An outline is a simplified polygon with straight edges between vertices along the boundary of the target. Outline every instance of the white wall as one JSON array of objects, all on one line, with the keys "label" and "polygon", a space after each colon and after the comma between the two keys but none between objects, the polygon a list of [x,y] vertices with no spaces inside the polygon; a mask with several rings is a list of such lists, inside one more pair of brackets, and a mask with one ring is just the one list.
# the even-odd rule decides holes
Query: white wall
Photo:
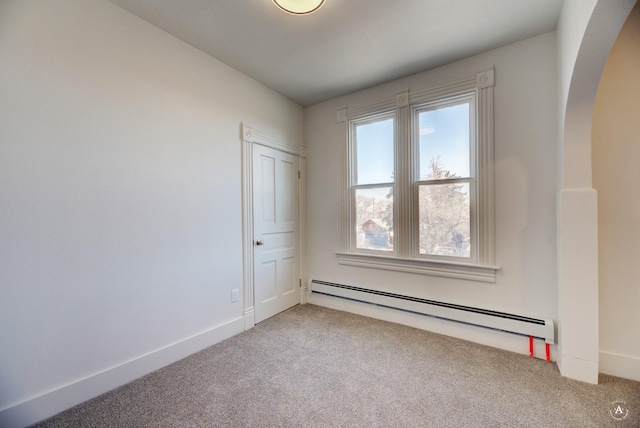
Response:
[{"label": "white wall", "polygon": [[640,258],[640,194],[634,190],[634,185],[640,182],[640,169],[637,164],[640,157],[640,123],[637,118],[640,107],[640,31],[640,6],[636,5],[621,31],[605,66],[594,106],[592,137],[593,163],[593,183],[598,192],[600,339],[600,372],[631,378],[640,381],[640,341],[634,333],[640,323],[640,287],[636,263]]},{"label": "white wall", "polygon": [[[590,151],[584,142],[588,140],[588,127],[585,122],[589,121],[591,102],[570,100],[578,107],[570,111],[574,115],[567,118],[570,91],[575,99],[589,92],[581,90],[580,83],[585,79],[578,79],[587,70],[591,71],[590,67],[579,68],[577,83],[573,82],[576,65],[586,30],[598,0],[565,0],[557,26],[558,55],[558,212],[557,219],[558,241],[557,245],[558,263],[558,365],[563,374],[596,384],[598,378],[597,291],[597,260],[596,195],[591,188]],[[565,137],[565,122],[570,122],[566,130],[570,137]],[[571,92],[572,84],[575,89]]]},{"label": "white wall", "polygon": [[[531,316],[556,318],[556,238],[555,234],[556,154],[556,85],[557,77],[555,32],[539,36],[442,67],[360,92],[305,108],[305,138],[308,149],[307,219],[308,223],[308,273],[311,278],[389,291],[396,293]],[[415,90],[432,87],[474,76],[478,69],[495,64],[495,157],[496,263],[503,268],[498,272],[495,284],[344,266],[337,263],[334,252],[340,248],[340,150],[337,140],[336,111],[341,108],[393,97],[404,89]],[[524,353],[528,352],[527,338],[402,313],[398,314],[312,294],[310,301],[392,320]],[[538,356],[545,358],[539,342]]]},{"label": "white wall", "polygon": [[29,424],[242,330],[243,301],[231,304],[231,289],[242,289],[241,182],[240,125],[243,121],[282,140],[302,143],[302,107],[104,0],[18,0],[0,2],[0,287],[0,426]]}]

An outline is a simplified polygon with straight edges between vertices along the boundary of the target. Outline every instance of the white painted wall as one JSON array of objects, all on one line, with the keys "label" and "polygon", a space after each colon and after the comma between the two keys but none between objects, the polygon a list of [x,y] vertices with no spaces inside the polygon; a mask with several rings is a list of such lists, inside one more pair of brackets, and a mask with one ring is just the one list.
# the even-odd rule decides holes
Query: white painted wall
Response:
[{"label": "white painted wall", "polygon": [[242,120],[286,142],[302,143],[302,107],[104,0],[16,0],[0,2],[0,393],[0,426],[28,424],[111,388],[243,329],[242,315],[243,301],[231,304],[231,289],[242,289],[241,181],[240,126]]},{"label": "white painted wall", "polygon": [[621,31],[605,66],[594,106],[592,137],[593,163],[593,183],[598,192],[600,336],[600,372],[640,380],[640,341],[634,333],[640,323],[640,288],[636,264],[640,257],[640,196],[633,186],[640,181],[640,169],[637,164],[640,157],[640,123],[637,118],[640,107],[640,31],[640,6],[636,5]]},{"label": "white painted wall", "polygon": [[[307,184],[308,256],[308,274],[311,278],[377,289],[424,298],[538,317],[556,318],[556,237],[555,233],[556,197],[556,131],[557,73],[555,32],[539,36],[442,67],[309,107],[305,108],[305,139],[308,146]],[[404,89],[416,90],[453,82],[475,75],[477,69],[495,64],[495,153],[496,263],[502,267],[494,284],[346,266],[337,264],[335,252],[340,246],[340,150],[337,140],[336,111],[341,108],[391,98]],[[528,353],[528,342],[525,338],[413,315],[392,312],[311,294],[310,301],[414,325],[419,327],[524,353]],[[544,359],[541,342],[537,354]]]},{"label": "white painted wall", "polygon": [[[575,102],[578,107],[570,111],[574,115],[567,120],[567,108],[575,67],[586,30],[598,0],[568,0],[564,2],[557,29],[558,55],[558,211],[557,219],[558,246],[558,365],[563,374],[596,384],[598,376],[597,293],[597,264],[593,261],[597,258],[596,205],[596,195],[591,188],[591,171],[587,166],[590,161],[590,150],[584,150],[584,141],[589,139],[587,122],[591,103]],[[565,124],[568,120],[569,139],[565,137]],[[574,97],[582,95],[582,90],[574,89]],[[579,300],[581,305],[574,305]],[[573,86],[580,87],[579,82]]]}]

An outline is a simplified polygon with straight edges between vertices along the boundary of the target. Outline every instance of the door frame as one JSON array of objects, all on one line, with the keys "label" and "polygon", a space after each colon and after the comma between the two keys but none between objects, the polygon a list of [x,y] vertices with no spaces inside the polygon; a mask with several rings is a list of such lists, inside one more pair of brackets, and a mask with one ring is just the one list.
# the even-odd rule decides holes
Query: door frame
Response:
[{"label": "door frame", "polygon": [[242,188],[242,221],[243,251],[243,314],[245,331],[255,326],[254,261],[253,204],[253,148],[255,143],[297,156],[299,159],[298,166],[300,173],[300,178],[298,182],[298,213],[299,237],[298,241],[299,259],[299,269],[301,281],[300,288],[300,303],[306,303],[307,299],[308,289],[306,282],[306,251],[305,194],[306,147],[302,145],[293,145],[251,127],[242,122],[241,127]]}]

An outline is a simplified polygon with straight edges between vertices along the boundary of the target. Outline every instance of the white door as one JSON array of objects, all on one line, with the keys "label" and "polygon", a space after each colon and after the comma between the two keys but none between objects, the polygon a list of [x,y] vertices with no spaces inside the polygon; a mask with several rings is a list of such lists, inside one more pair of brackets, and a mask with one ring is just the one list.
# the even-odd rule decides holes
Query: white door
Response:
[{"label": "white door", "polygon": [[299,292],[298,215],[298,157],[264,146],[253,144],[253,214],[255,321],[257,323],[299,303]]}]

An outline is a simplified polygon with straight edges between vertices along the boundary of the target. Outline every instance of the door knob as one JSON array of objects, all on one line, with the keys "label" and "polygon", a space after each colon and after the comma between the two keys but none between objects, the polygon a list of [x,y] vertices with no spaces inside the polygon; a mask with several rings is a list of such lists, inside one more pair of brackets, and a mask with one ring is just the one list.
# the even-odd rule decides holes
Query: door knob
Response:
[{"label": "door knob", "polygon": [[256,242],[256,246],[260,246],[264,245],[264,241],[262,240],[257,240]]}]

